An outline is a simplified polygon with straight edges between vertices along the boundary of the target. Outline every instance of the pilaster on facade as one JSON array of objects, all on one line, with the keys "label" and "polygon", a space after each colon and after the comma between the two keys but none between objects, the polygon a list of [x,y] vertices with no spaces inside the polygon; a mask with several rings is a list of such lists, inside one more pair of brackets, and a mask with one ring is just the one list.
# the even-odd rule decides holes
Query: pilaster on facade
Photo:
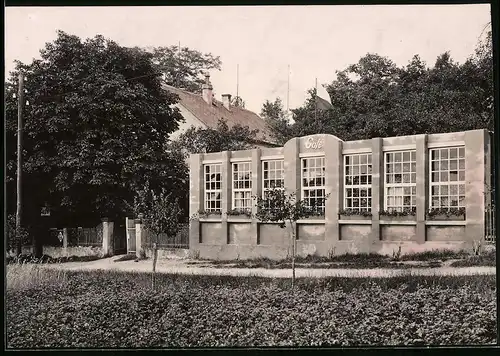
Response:
[{"label": "pilaster on facade", "polygon": [[486,196],[485,185],[485,159],[484,148],[489,138],[488,134],[486,130],[476,130],[466,132],[464,137],[465,145],[465,201],[467,202],[465,211],[466,221],[466,226],[465,233],[469,241],[480,240],[484,233],[484,217]]},{"label": "pilaster on facade", "polygon": [[228,217],[227,212],[232,209],[232,199],[233,201],[232,192],[231,165],[230,158],[231,160],[231,155],[229,151],[223,151],[221,157],[222,155],[222,168],[221,166],[222,177],[221,208],[222,212],[221,219],[221,223],[222,227],[221,232],[222,236],[224,236],[228,244],[229,242],[229,234]]},{"label": "pilaster on facade", "polygon": [[384,202],[384,161],[382,145],[382,138],[374,138],[371,140],[372,146],[372,182],[371,186],[372,198],[371,212],[372,214],[372,229],[371,236],[372,242],[380,241],[380,222],[379,213],[383,210]]},{"label": "pilaster on facade", "polygon": [[429,205],[428,192],[429,194],[429,185],[428,181],[429,173],[429,153],[427,145],[427,135],[423,134],[416,137],[416,243],[425,243],[426,239],[426,215]]}]

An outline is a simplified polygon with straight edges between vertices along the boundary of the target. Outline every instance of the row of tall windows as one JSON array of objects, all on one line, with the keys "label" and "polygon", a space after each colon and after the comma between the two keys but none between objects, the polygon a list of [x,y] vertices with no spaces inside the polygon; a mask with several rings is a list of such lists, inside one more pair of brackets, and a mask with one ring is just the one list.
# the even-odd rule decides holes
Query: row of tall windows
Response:
[{"label": "row of tall windows", "polygon": [[[465,147],[447,147],[443,148],[430,149],[429,185],[430,189],[430,208],[442,208],[465,207]],[[411,150],[384,152],[384,210],[401,210],[416,207],[416,150]],[[343,164],[344,181],[343,208],[361,211],[370,211],[372,204],[372,153],[361,153],[344,155]],[[324,212],[325,206],[324,201],[326,189],[325,157],[308,157],[301,159],[301,196],[307,203],[309,207],[314,207],[320,212]],[[252,171],[251,162],[232,163],[232,209],[252,209]],[[204,168],[205,188],[204,203],[206,212],[221,211],[222,164],[206,164]],[[284,160],[268,160],[262,162],[262,189],[264,198],[269,189],[284,189]]]}]

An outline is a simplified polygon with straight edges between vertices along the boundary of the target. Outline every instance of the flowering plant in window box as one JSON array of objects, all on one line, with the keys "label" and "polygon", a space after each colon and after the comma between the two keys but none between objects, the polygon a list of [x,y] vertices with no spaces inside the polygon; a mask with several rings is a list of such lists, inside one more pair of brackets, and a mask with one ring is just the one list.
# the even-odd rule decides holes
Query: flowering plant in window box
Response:
[{"label": "flowering plant in window box", "polygon": [[198,211],[198,216],[202,218],[210,218],[210,217],[214,218],[218,218],[222,215],[222,211],[218,210],[210,211],[206,211],[201,209],[201,210]]},{"label": "flowering plant in window box", "polygon": [[249,218],[253,217],[252,216],[251,210],[247,209],[233,209],[226,212],[227,217],[228,216],[245,216]]},{"label": "flowering plant in window box", "polygon": [[379,216],[384,220],[397,221],[402,221],[415,220],[416,210],[415,206],[411,208],[403,208],[402,210],[390,209],[386,210],[382,210],[379,214]]},{"label": "flowering plant in window box", "polygon": [[427,213],[427,219],[430,220],[442,221],[451,220],[465,220],[465,207],[455,208],[451,208],[431,208]]},{"label": "flowering plant in window box", "polygon": [[372,219],[372,215],[371,210],[361,210],[349,208],[350,209],[341,209],[339,212],[339,219],[342,220],[370,220]]}]

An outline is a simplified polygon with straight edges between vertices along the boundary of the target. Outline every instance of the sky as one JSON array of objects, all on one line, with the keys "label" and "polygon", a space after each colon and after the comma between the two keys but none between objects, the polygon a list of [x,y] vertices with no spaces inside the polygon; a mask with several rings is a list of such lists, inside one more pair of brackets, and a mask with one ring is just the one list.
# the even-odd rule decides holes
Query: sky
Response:
[{"label": "sky", "polygon": [[399,66],[406,65],[416,53],[432,67],[438,55],[448,50],[454,60],[462,63],[473,53],[481,33],[489,30],[486,26],[491,18],[489,4],[463,5],[386,5],[286,6],[180,7],[5,7],[5,74],[13,69],[16,58],[27,64],[39,56],[40,49],[56,38],[56,30],[61,30],[84,39],[100,34],[124,46],[150,47],[176,45],[180,42],[181,46],[220,56],[223,70],[210,72],[216,100],[223,94],[237,94],[237,67],[239,66],[239,94],[246,103],[246,108],[259,113],[264,102],[279,97],[292,109],[301,106],[305,101],[308,89],[313,88],[317,79],[319,96],[329,99],[322,85],[336,80],[336,70],[342,70],[368,53],[376,53],[389,58]]}]

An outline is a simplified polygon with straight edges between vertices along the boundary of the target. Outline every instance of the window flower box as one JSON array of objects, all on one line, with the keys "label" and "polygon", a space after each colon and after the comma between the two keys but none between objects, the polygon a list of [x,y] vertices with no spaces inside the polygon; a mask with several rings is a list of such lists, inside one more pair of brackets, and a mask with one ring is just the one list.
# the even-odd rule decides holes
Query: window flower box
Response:
[{"label": "window flower box", "polygon": [[339,220],[372,220],[372,215],[371,211],[361,211],[353,209],[344,209],[346,210],[341,210],[339,213]]},{"label": "window flower box", "polygon": [[465,208],[435,208],[429,210],[426,216],[427,220],[440,221],[451,221],[456,220],[461,221],[465,220]]},{"label": "window flower box", "polygon": [[408,208],[406,209],[401,210],[403,211],[393,210],[385,210],[380,212],[379,215],[380,220],[385,221],[415,221],[416,219],[416,209],[414,208]]},{"label": "window flower box", "polygon": [[383,221],[416,221],[416,217],[413,215],[399,216],[381,215],[380,216],[380,220]]},{"label": "window flower box", "polygon": [[243,209],[233,209],[228,211],[227,210],[226,214],[228,217],[249,218],[253,217],[252,216],[251,210]]},{"label": "window flower box", "polygon": [[222,212],[220,211],[207,211],[202,210],[198,211],[198,216],[199,218],[210,219],[220,219],[222,214]]}]

